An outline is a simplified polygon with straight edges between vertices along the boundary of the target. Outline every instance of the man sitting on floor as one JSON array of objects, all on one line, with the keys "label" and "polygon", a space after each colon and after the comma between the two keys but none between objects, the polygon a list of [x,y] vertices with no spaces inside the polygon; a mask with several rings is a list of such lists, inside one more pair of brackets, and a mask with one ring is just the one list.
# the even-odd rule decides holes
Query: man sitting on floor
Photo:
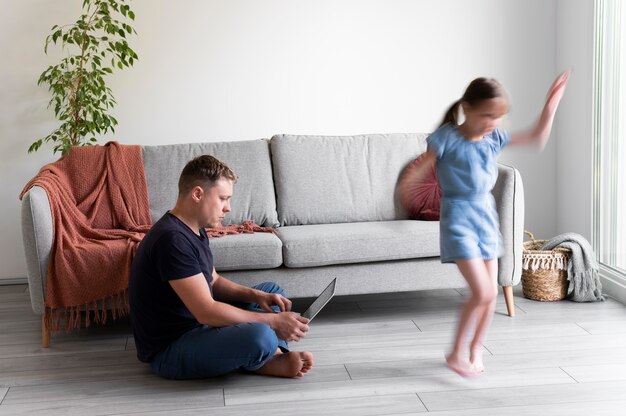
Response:
[{"label": "man sitting on floor", "polygon": [[155,373],[165,378],[180,379],[204,378],[223,374],[240,369],[260,374],[284,377],[301,377],[313,367],[313,355],[309,352],[289,352],[286,341],[298,341],[307,334],[309,320],[291,311],[291,301],[284,297],[284,291],[274,283],[265,283],[249,288],[231,282],[216,272],[205,227],[216,227],[230,210],[230,201],[236,176],[230,168],[212,156],[204,155],[191,160],[182,171],[179,181],[179,194],[175,207],[154,224],[141,243],[133,262],[129,288],[132,326],[139,360],[149,363]]}]

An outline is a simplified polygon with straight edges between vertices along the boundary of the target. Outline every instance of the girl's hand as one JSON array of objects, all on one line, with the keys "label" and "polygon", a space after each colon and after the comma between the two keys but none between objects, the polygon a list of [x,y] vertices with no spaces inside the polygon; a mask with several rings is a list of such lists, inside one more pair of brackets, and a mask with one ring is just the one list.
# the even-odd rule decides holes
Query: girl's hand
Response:
[{"label": "girl's hand", "polygon": [[570,70],[566,70],[557,77],[548,91],[546,102],[541,113],[539,118],[531,128],[521,131],[513,133],[509,142],[510,145],[532,144],[537,145],[539,149],[543,149],[549,138],[554,118],[560,101],[564,94],[571,72]]},{"label": "girl's hand", "polygon": [[551,111],[555,112],[562,97],[565,91],[571,72],[569,69],[560,74],[555,80],[548,91],[546,102],[546,107]]},{"label": "girl's hand", "polygon": [[275,313],[276,311],[271,307],[274,306],[278,307],[281,312],[289,311],[291,310],[292,302],[288,299],[278,294],[267,293],[260,290],[257,296],[256,303],[265,311]]}]

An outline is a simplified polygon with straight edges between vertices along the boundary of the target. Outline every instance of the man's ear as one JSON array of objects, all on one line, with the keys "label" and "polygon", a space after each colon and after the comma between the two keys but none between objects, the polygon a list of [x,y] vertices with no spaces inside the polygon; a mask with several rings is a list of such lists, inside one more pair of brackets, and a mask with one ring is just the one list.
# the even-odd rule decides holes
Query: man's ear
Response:
[{"label": "man's ear", "polygon": [[204,191],[202,187],[200,186],[196,186],[192,189],[191,194],[191,196],[194,202],[197,202],[201,200],[204,195]]}]

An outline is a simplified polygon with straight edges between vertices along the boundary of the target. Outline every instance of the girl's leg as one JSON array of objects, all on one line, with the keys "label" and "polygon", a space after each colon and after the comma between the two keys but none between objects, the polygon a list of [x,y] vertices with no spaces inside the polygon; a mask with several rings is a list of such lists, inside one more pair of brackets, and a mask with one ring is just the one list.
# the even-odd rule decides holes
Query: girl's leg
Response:
[{"label": "girl's leg", "polygon": [[492,320],[495,308],[498,290],[497,285],[498,262],[497,259],[491,259],[489,260],[483,260],[489,276],[489,282],[493,296],[494,296],[492,302],[485,307],[481,316],[477,316],[477,323],[473,340],[471,341],[470,348],[470,362],[478,372],[485,370],[482,359],[483,347],[483,342]]},{"label": "girl's leg", "polygon": [[455,341],[452,352],[447,357],[448,365],[455,371],[460,374],[466,376],[476,374],[476,370],[471,367],[464,354],[465,348],[465,339],[470,326],[476,319],[480,319],[485,313],[485,311],[494,300],[496,294],[493,292],[489,274],[487,267],[483,259],[475,258],[477,259],[459,260],[456,263],[461,273],[469,285],[471,292],[471,296],[462,307],[457,328]]}]

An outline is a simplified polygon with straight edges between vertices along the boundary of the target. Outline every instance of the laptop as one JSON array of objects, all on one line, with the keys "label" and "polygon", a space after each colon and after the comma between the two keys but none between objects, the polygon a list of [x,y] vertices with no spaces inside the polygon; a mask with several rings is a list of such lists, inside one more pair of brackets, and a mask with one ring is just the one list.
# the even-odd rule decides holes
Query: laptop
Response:
[{"label": "laptop", "polygon": [[335,295],[336,278],[334,278],[326,288],[322,292],[313,302],[306,311],[300,315],[310,320],[311,320],[318,314],[331,299]]}]

